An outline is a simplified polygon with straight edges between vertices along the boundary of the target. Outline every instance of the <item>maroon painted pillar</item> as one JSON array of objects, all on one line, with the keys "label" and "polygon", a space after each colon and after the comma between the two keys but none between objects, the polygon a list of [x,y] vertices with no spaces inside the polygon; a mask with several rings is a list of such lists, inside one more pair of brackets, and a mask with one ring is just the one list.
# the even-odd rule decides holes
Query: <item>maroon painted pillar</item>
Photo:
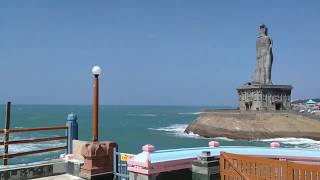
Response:
[{"label": "maroon painted pillar", "polygon": [[98,120],[99,114],[98,116],[99,110],[99,80],[98,76],[100,75],[94,75],[94,90],[93,107],[93,139],[91,139],[95,142],[98,141]]},{"label": "maroon painted pillar", "polygon": [[[95,65],[92,70],[94,77],[94,85],[93,108],[93,122],[92,141],[84,145],[81,150],[81,154],[84,158],[84,164],[81,168],[80,176],[87,179],[104,179],[109,180],[107,179],[113,180],[113,149],[118,147],[117,143],[107,141],[103,142],[99,142],[98,131],[99,133],[99,123],[98,125],[99,119],[99,76],[101,72],[101,68]],[[101,131],[104,132],[106,131]]]}]

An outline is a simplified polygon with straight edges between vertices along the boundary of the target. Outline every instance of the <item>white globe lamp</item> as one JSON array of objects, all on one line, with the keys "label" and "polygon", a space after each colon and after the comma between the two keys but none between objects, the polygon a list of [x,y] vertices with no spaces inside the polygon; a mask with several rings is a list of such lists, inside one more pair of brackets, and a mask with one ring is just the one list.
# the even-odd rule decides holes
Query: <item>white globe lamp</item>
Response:
[{"label": "white globe lamp", "polygon": [[93,75],[98,76],[100,75],[102,70],[101,69],[99,66],[94,66],[92,69],[92,71]]}]

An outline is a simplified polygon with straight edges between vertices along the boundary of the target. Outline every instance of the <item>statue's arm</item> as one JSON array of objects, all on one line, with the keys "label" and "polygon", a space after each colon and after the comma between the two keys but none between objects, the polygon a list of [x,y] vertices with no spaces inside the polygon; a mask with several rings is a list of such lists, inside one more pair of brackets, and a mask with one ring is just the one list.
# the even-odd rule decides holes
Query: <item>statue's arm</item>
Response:
[{"label": "statue's arm", "polygon": [[258,39],[256,42],[256,58],[257,60],[260,56],[260,54],[258,46]]},{"label": "statue's arm", "polygon": [[271,50],[273,45],[273,41],[270,37],[270,43],[269,50]]}]

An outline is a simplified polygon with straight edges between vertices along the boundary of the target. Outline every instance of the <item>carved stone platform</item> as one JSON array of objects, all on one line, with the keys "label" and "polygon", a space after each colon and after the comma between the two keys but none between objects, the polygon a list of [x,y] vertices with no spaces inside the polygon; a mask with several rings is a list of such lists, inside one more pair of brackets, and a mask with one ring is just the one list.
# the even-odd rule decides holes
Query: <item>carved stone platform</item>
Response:
[{"label": "carved stone platform", "polygon": [[[117,144],[113,142],[109,142],[105,141],[107,142],[91,142],[86,144],[82,147],[81,154],[84,158],[84,164],[81,168],[80,176],[87,179],[109,179],[110,176],[113,175],[113,152],[114,148],[118,148]],[[111,180],[114,177],[112,176]],[[96,178],[99,177],[101,178]]]},{"label": "carved stone platform", "polygon": [[239,106],[240,110],[262,110],[266,111],[279,110],[289,110],[291,107],[291,94],[292,86],[290,85],[276,85],[258,84],[254,84],[248,83],[238,88],[237,89],[239,96]]}]

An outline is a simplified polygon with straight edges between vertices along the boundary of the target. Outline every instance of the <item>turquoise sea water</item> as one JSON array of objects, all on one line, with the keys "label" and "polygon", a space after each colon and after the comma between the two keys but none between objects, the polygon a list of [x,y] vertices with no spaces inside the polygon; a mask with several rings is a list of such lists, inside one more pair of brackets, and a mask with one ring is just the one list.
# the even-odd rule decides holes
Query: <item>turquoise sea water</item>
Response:
[{"label": "turquoise sea water", "polygon": [[[188,147],[207,146],[210,139],[200,137],[196,135],[189,135],[182,133],[187,125],[197,118],[200,112],[213,107],[170,106],[100,106],[99,133],[99,139],[115,141],[119,144],[120,152],[137,153],[141,152],[141,147],[145,144],[153,144],[158,149],[179,148]],[[90,140],[92,129],[92,110],[91,106],[75,106],[29,105],[13,105],[12,109],[11,128],[44,127],[65,125],[67,116],[71,112],[77,114],[79,126],[79,139],[84,140]],[[268,146],[271,141],[276,140],[282,142],[283,146],[292,147],[300,147],[315,148],[319,149],[320,142],[307,139],[287,138],[271,139],[267,140],[245,141],[233,140],[221,137],[216,139],[223,145],[248,146],[248,145],[261,146]],[[11,145],[9,151],[10,153],[47,148],[65,145],[64,141],[49,142],[19,145]],[[47,137],[60,135],[64,135],[65,131],[43,131],[27,133],[17,133],[10,136],[10,140],[26,139],[34,137]],[[64,151],[52,153],[47,153],[35,156],[25,156],[9,160],[10,164],[31,162],[58,157]],[[5,107],[1,105],[0,112],[0,120],[1,128],[4,128]],[[0,154],[3,150],[3,146],[0,146]]]}]

